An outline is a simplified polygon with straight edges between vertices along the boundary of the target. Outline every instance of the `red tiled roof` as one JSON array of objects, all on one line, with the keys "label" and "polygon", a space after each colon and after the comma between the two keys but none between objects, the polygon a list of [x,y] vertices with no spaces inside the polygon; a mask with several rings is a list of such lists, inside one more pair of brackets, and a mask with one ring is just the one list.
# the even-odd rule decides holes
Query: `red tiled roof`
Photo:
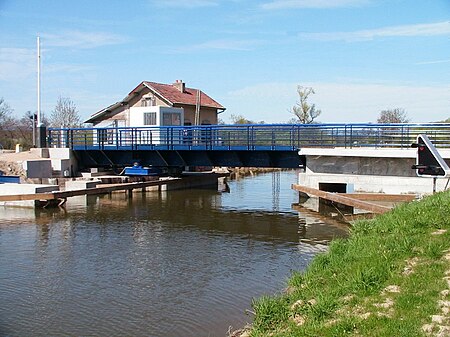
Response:
[{"label": "red tiled roof", "polygon": [[[186,87],[184,92],[182,92],[172,84],[164,84],[152,82],[144,81],[143,84],[152,89],[157,93],[167,100],[174,104],[196,105],[197,89],[189,88]],[[200,100],[201,106],[211,107],[219,109],[224,109],[223,106],[201,91]]]},{"label": "red tiled roof", "polygon": [[[189,88],[185,88],[184,92],[182,92],[172,84],[164,84],[153,82],[143,81],[134,89],[121,101],[115,103],[93,114],[85,123],[94,123],[95,121],[104,119],[107,114],[127,102],[145,87],[146,87],[153,91],[163,99],[167,101],[170,105],[178,104],[191,105],[196,106],[197,89]],[[201,91],[200,102],[200,107],[208,107],[225,110],[223,106]]]}]

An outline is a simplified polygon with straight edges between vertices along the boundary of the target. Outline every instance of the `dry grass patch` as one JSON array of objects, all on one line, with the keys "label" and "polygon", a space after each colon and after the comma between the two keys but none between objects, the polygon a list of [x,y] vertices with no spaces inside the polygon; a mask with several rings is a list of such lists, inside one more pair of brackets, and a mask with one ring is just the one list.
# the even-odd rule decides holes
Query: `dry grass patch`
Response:
[{"label": "dry grass patch", "polygon": [[420,260],[418,257],[413,257],[413,258],[406,260],[406,265],[403,270],[403,272],[402,274],[407,276],[413,273],[414,272],[414,268],[419,264]]},{"label": "dry grass patch", "polygon": [[[440,298],[437,303],[437,307],[439,308],[439,313],[431,316],[431,323],[424,324],[422,327],[422,331],[428,336],[439,337],[450,336],[450,302],[449,298],[450,294],[450,268],[445,273],[443,280],[446,281],[447,289],[443,289],[440,293]],[[443,252],[446,253],[441,259],[446,262],[448,266],[450,263],[450,254],[449,249]],[[434,235],[440,235],[444,233],[442,233]]]}]

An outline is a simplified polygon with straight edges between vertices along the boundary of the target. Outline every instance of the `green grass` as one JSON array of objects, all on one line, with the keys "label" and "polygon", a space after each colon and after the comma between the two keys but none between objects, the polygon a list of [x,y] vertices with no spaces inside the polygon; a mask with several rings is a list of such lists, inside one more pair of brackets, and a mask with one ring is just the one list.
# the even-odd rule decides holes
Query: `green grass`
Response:
[{"label": "green grass", "polygon": [[[332,242],[327,253],[317,255],[304,273],[295,272],[288,281],[288,291],[279,296],[261,298],[253,302],[253,307],[256,314],[250,336],[425,336],[422,330],[422,325],[431,323],[431,315],[441,314],[437,304],[441,297],[440,292],[448,287],[444,278],[446,270],[450,269],[450,263],[442,257],[449,251],[450,227],[450,193],[446,192],[427,197],[420,201],[402,205],[390,212],[370,220],[365,220],[355,223],[348,240],[337,240]],[[431,234],[440,228],[449,231],[436,235]]]}]

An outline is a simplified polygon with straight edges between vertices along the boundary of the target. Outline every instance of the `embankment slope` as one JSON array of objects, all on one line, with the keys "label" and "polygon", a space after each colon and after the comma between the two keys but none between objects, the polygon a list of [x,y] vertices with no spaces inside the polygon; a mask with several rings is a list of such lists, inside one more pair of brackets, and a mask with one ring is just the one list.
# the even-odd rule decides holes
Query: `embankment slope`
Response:
[{"label": "embankment slope", "polygon": [[254,301],[253,307],[256,314],[250,336],[450,336],[450,192],[442,192],[424,199],[399,206],[393,211],[370,220],[359,221],[355,224],[349,239],[333,241],[328,252],[317,256],[304,273],[294,273],[288,282],[287,290],[278,296],[261,298]]}]

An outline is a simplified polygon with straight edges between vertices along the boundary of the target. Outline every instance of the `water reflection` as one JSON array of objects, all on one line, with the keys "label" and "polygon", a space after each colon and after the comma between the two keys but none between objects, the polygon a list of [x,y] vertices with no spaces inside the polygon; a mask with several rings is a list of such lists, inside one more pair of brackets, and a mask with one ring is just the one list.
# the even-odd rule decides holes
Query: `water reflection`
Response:
[{"label": "water reflection", "polygon": [[[233,209],[226,202],[223,206],[222,195],[210,190],[194,190],[193,192],[179,191],[145,194],[136,194],[131,200],[124,194],[117,194],[107,195],[90,199],[87,206],[70,200],[67,205],[67,209],[4,209],[5,213],[9,215],[9,221],[0,225],[1,226],[27,222],[34,220],[42,238],[48,240],[49,230],[48,225],[55,221],[65,221],[67,234],[75,232],[76,228],[70,225],[79,223],[78,219],[89,222],[95,222],[101,224],[127,222],[134,220],[133,224],[141,228],[149,221],[157,221],[162,224],[169,225],[172,229],[179,228],[187,228],[209,232],[221,232],[236,235],[241,235],[247,238],[266,240],[275,240],[286,243],[297,243],[305,239],[312,243],[323,243],[346,234],[348,226],[343,223],[323,218],[305,209],[299,215],[292,211],[286,212],[242,208],[245,204]],[[115,230],[107,226],[101,226],[102,230]],[[280,206],[274,205],[275,210]],[[140,235],[138,229],[136,235]],[[145,222],[140,221],[145,218]]]},{"label": "water reflection", "polygon": [[290,208],[297,196],[289,189],[295,174],[282,171],[278,176],[268,175],[230,182],[230,193],[220,193],[209,190],[174,191],[165,193],[135,194],[131,200],[121,194],[68,201],[67,210],[0,209],[0,298],[0,335],[80,335],[115,336],[129,335],[140,336],[224,336],[230,324],[237,328],[250,319],[244,313],[252,298],[281,290],[291,270],[303,270],[315,254],[324,249],[324,244],[332,238],[346,235],[346,227],[337,223],[328,225],[311,214],[300,214]]}]

